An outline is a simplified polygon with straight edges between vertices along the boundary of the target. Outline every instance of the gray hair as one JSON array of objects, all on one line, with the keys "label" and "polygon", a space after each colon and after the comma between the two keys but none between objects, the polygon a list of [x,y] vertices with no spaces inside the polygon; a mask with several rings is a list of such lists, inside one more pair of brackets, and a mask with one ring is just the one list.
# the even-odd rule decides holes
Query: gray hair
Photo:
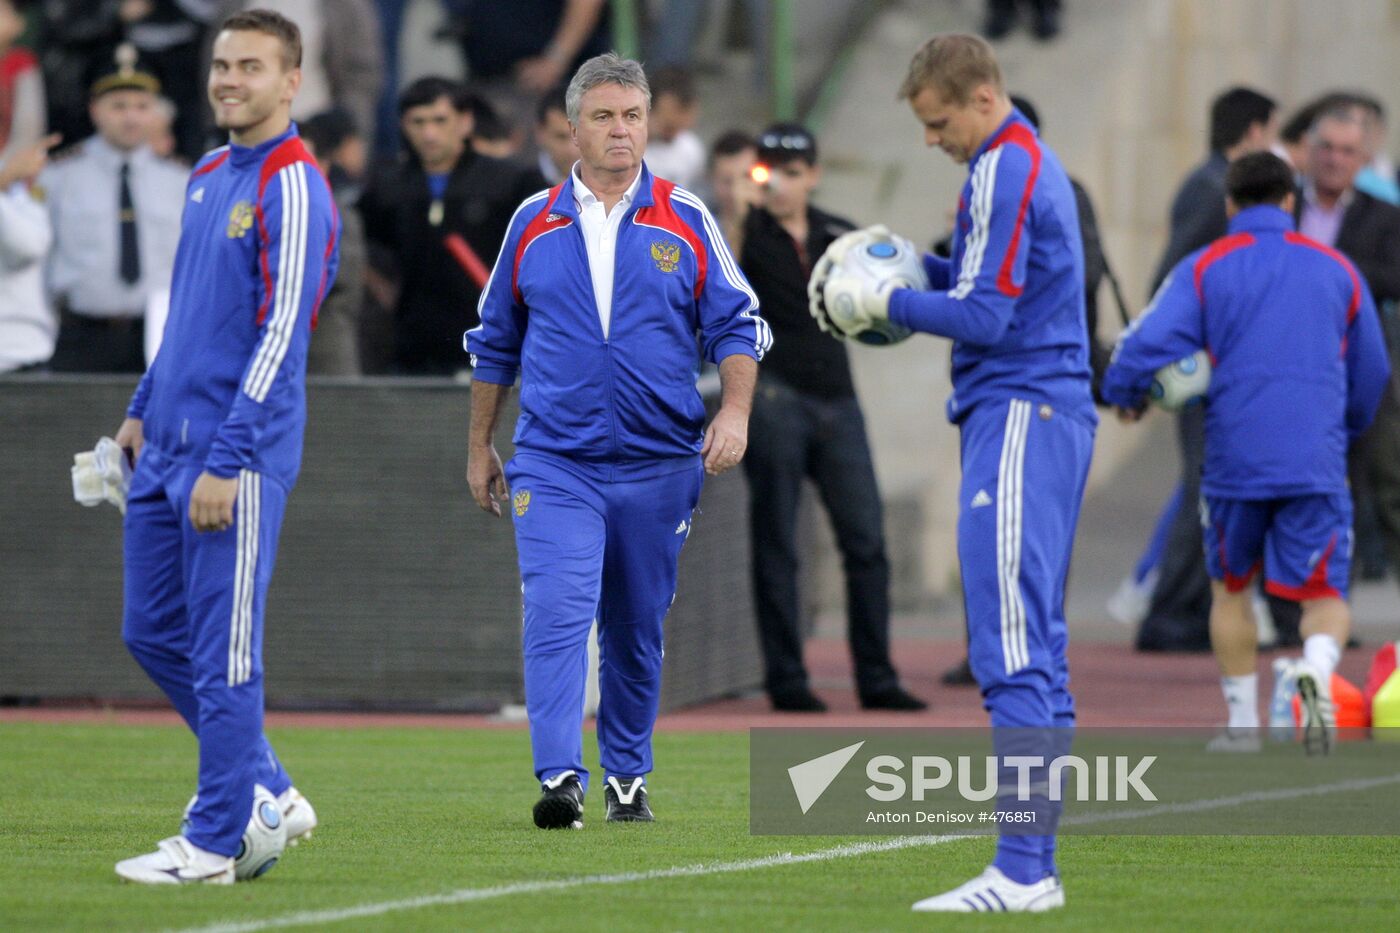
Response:
[{"label": "gray hair", "polygon": [[580,114],[581,98],[585,92],[603,84],[616,84],[626,88],[635,88],[644,94],[648,111],[651,105],[651,93],[644,69],[638,61],[622,58],[613,51],[586,60],[579,68],[569,83],[565,95],[566,116],[571,123],[577,124]]},{"label": "gray hair", "polygon": [[1360,127],[1364,135],[1368,134],[1371,128],[1366,111],[1359,105],[1353,102],[1342,102],[1326,108],[1314,120],[1308,131],[1308,139],[1314,143],[1318,140],[1322,123],[1334,123]]}]

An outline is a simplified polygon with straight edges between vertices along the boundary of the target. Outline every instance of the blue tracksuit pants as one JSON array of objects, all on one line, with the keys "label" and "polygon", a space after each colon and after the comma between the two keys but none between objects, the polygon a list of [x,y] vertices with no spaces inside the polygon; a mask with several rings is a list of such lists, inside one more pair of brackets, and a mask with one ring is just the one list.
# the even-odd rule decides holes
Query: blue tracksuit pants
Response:
[{"label": "blue tracksuit pants", "polygon": [[600,696],[597,723],[600,762],[605,772],[623,779],[644,775],[652,770],[651,736],[659,705],[663,648],[663,621],[675,594],[678,557],[689,532],[704,473],[699,458],[687,459],[683,470],[645,479],[604,481],[597,471],[556,456],[520,450],[507,466],[524,599],[523,649],[525,690],[536,778],[546,780],[568,769],[577,772],[586,790],[589,775],[582,762],[582,723],[587,671],[587,638],[594,619],[598,624]]},{"label": "blue tracksuit pants", "polygon": [[275,796],[292,784],[263,734],[262,625],[267,587],[270,582],[287,492],[276,481],[245,469],[239,476],[233,526],[223,532],[196,533],[188,517],[189,496],[202,467],[173,460],[147,443],[139,459],[132,480],[124,526],[125,575],[123,637],[132,655],[172,702],[199,740],[198,801],[190,814],[187,838],[202,849],[231,856],[237,853],[252,810],[254,783],[265,785]]},{"label": "blue tracksuit pants", "polygon": [[[1094,428],[1043,403],[1013,399],[977,406],[961,424],[962,473],[958,543],[969,633],[969,659],[991,718],[998,754],[1026,754],[1028,740],[1047,761],[1067,752],[1075,716],[1066,663],[1067,627],[1064,612],[1065,587],[1073,541],[1093,446]],[[1059,808],[1038,812],[1037,826],[1051,831],[1047,835],[1002,834],[995,865],[1014,880],[1029,884],[1054,871],[1054,826]]]}]

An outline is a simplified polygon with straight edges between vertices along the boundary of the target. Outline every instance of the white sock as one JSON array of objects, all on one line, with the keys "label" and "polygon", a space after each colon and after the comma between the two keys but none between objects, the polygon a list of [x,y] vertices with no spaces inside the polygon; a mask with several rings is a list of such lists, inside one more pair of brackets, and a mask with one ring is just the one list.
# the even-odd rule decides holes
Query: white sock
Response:
[{"label": "white sock", "polygon": [[1303,648],[1304,658],[1314,669],[1322,679],[1325,685],[1329,683],[1340,657],[1340,649],[1336,639],[1329,634],[1315,634],[1306,638]]},{"label": "white sock", "polygon": [[1257,674],[1252,673],[1247,675],[1237,676],[1226,676],[1221,678],[1222,691],[1226,700],[1228,712],[1227,728],[1234,729],[1258,728],[1260,724],[1257,697]]}]

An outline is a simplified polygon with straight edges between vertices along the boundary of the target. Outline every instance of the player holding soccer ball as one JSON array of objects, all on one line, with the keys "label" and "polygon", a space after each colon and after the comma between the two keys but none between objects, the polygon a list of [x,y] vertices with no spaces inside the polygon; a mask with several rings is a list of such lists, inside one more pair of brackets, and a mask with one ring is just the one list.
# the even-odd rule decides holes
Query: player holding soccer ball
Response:
[{"label": "player holding soccer ball", "polygon": [[[258,812],[265,829],[296,841],[316,826],[315,812],[295,788],[263,735],[262,622],[284,507],[299,470],[306,413],[304,383],[307,347],[319,303],[335,277],[339,225],[327,185],[290,122],[289,107],[300,84],[301,39],[297,26],[274,12],[252,11],[226,19],[215,41],[208,90],[217,123],[230,133],[230,144],[205,155],[191,174],[172,281],[170,312],[160,353],[138,387],[116,439],[135,461],[125,520],[125,602],[123,636],[133,656],[169,698],[200,741],[198,792],[183,833],[160,842],[156,852],[118,862],[116,872],[126,880],[148,884],[233,883],[237,856],[254,812],[255,784],[275,794],[282,813]],[[262,851],[252,872],[271,864]]]},{"label": "player holding soccer ball", "polygon": [[[970,662],[990,714],[998,753],[1040,754],[1048,760],[1067,747],[1075,713],[1067,685],[1064,585],[1096,428],[1083,314],[1083,256],[1074,194],[1059,161],[1007,98],[999,65],[986,41],[972,35],[946,34],[933,37],[916,52],[899,92],[923,127],[925,141],[971,169],[960,199],[951,261],[924,257],[931,290],[881,288],[832,266],[822,291],[826,309],[853,304],[853,317],[828,321],[851,334],[878,323],[953,338],[953,395],[947,406],[949,419],[960,426],[962,475],[958,543],[968,623]],[[1013,797],[997,801],[999,810],[1033,810],[1035,836],[1008,831],[1000,837],[993,865],[971,882],[913,905],[919,911],[1042,911],[1065,903],[1054,860],[1056,811],[1043,797],[1018,806]],[[1041,779],[1032,768],[1032,787]]]},{"label": "player holding soccer ball", "polygon": [[1210,746],[1221,751],[1246,751],[1259,749],[1255,627],[1250,604],[1253,577],[1263,568],[1267,592],[1303,603],[1304,657],[1291,670],[1303,705],[1305,744],[1309,752],[1327,752],[1334,723],[1329,684],[1350,626],[1347,592],[1352,545],[1352,509],[1346,474],[1347,445],[1371,423],[1390,369],[1374,303],[1356,268],[1336,251],[1293,231],[1294,184],[1291,168],[1269,152],[1238,158],[1226,176],[1229,235],[1186,257],[1167,277],[1149,308],[1121,338],[1103,385],[1104,396],[1136,418],[1157,369],[1204,347],[1214,360],[1206,411],[1206,460],[1201,485],[1206,564],[1212,581],[1211,637],[1228,709],[1228,727]]}]

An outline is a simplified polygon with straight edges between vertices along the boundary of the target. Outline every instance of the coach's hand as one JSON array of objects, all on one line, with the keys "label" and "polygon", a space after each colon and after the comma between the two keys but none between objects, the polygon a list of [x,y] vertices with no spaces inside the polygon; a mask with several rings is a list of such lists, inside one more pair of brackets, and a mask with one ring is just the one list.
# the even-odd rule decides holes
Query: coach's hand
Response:
[{"label": "coach's hand", "polygon": [[126,418],[122,423],[114,438],[116,444],[126,452],[129,464],[134,468],[136,461],[139,457],[144,443],[143,420],[134,418]]},{"label": "coach's hand", "polygon": [[500,503],[510,495],[505,479],[502,464],[494,445],[469,447],[467,478],[473,497],[480,508],[498,517],[502,514]]},{"label": "coach's hand", "polygon": [[189,517],[193,526],[197,532],[225,531],[233,524],[233,509],[237,495],[238,477],[224,479],[202,471],[196,482],[190,495]]},{"label": "coach's hand", "polygon": [[722,407],[707,429],[701,453],[705,470],[710,475],[717,476],[739,464],[746,452],[748,419],[747,414],[731,408]]}]

